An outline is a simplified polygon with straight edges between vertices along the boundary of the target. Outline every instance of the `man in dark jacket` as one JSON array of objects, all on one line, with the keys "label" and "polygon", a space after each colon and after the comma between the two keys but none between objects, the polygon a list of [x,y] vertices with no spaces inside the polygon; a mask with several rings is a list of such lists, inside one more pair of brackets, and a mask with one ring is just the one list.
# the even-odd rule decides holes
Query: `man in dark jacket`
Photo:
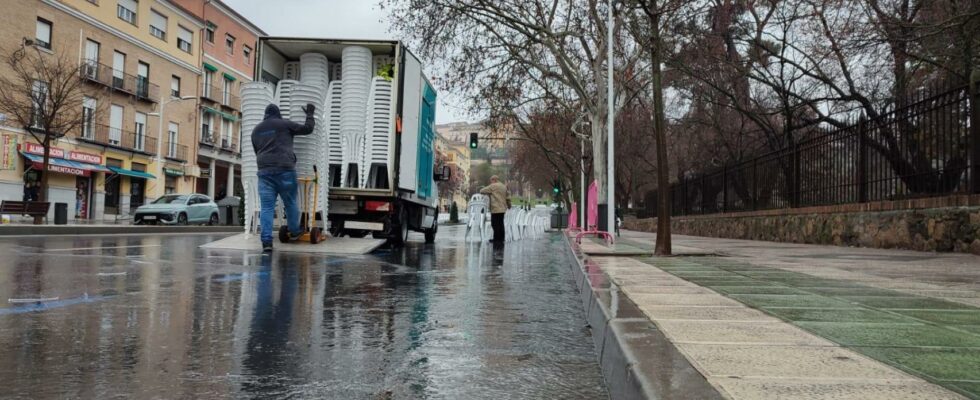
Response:
[{"label": "man in dark jacket", "polygon": [[261,205],[260,220],[263,251],[268,252],[272,251],[274,210],[277,197],[281,198],[284,205],[290,239],[294,240],[301,235],[297,197],[297,175],[295,170],[296,158],[293,148],[293,135],[308,135],[313,133],[315,122],[314,118],[315,106],[308,103],[303,110],[306,114],[305,125],[282,119],[279,107],[272,103],[266,107],[264,120],[255,127],[251,135],[252,144],[255,152],[258,171],[258,188]]}]

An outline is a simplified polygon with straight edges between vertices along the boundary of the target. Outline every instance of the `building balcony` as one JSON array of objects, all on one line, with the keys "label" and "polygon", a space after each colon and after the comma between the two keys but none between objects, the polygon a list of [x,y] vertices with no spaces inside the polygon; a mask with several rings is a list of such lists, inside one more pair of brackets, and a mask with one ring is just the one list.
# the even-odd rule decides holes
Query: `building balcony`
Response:
[{"label": "building balcony", "polygon": [[222,138],[220,142],[220,149],[231,153],[238,154],[239,152],[239,147],[237,142],[233,140],[226,138]]},{"label": "building balcony", "polygon": [[219,104],[224,107],[236,111],[240,110],[241,104],[240,98],[230,92],[225,92],[224,89],[215,85],[208,85],[202,83],[201,98]]},{"label": "building balcony", "polygon": [[109,66],[92,61],[84,61],[80,67],[80,73],[83,78],[93,83],[101,85],[117,91],[123,92],[133,96],[140,100],[154,103],[159,102],[159,86],[151,83],[144,77],[132,75],[116,70]]},{"label": "building balcony", "polygon": [[86,142],[129,151],[137,152],[149,155],[155,155],[157,150],[157,138],[144,134],[138,134],[134,132],[99,124],[93,124],[83,128],[83,132],[79,139]]},{"label": "building balcony", "polygon": [[164,149],[165,158],[175,161],[184,162],[188,161],[188,146],[177,143],[171,142],[166,142]]},{"label": "building balcony", "polygon": [[217,135],[212,131],[211,131],[206,128],[202,130],[201,135],[199,139],[199,143],[206,146],[213,147],[217,147],[216,144]]}]

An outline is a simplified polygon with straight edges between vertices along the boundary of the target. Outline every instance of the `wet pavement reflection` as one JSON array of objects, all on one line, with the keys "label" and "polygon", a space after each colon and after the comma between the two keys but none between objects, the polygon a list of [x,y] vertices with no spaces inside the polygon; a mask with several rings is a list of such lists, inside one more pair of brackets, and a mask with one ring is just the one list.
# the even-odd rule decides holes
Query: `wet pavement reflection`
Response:
[{"label": "wet pavement reflection", "polygon": [[0,398],[362,398],[366,399],[465,398],[607,398],[560,236],[506,245],[503,249],[463,241],[460,227],[442,227],[436,245],[425,245],[418,236],[402,249],[383,249],[366,256],[342,257],[278,252],[269,257],[254,253],[198,249],[200,245],[223,237],[210,235],[31,238],[0,239]]}]

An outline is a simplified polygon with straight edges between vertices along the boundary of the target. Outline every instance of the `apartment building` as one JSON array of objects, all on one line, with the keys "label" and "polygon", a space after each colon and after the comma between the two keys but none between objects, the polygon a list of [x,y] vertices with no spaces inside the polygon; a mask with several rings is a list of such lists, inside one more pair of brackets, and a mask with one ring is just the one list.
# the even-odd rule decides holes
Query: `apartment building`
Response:
[{"label": "apartment building", "polygon": [[201,36],[202,62],[203,75],[199,84],[198,137],[197,165],[201,172],[196,184],[197,193],[206,193],[217,199],[233,195],[241,183],[241,146],[251,146],[249,139],[250,132],[242,132],[240,122],[241,112],[240,89],[242,84],[251,81],[255,62],[255,50],[258,37],[266,33],[219,0],[173,0],[206,23]]},{"label": "apartment building", "polygon": [[[164,0],[23,0],[9,6],[0,17],[0,48],[8,52],[23,45],[54,57],[69,56],[78,60],[80,73],[85,80],[85,90],[92,95],[79,104],[91,118],[81,127],[53,144],[49,180],[49,201],[69,203],[69,218],[88,219],[127,218],[135,208],[166,193],[189,193],[194,191],[193,168],[196,158],[197,82],[202,70],[199,36],[205,22],[174,3]],[[5,156],[15,149],[17,162],[5,163],[0,171],[0,199],[22,200],[40,168],[37,154],[44,149],[17,127],[3,126],[2,131]]]},{"label": "apartment building", "polygon": [[457,136],[449,137],[441,133],[437,133],[436,142],[436,148],[439,153],[444,155],[446,164],[457,167],[455,173],[460,174],[461,181],[458,187],[447,197],[440,197],[440,212],[448,212],[451,203],[455,202],[460,209],[466,208],[470,193],[467,192],[470,184],[470,173],[471,153],[467,142],[453,140]]}]

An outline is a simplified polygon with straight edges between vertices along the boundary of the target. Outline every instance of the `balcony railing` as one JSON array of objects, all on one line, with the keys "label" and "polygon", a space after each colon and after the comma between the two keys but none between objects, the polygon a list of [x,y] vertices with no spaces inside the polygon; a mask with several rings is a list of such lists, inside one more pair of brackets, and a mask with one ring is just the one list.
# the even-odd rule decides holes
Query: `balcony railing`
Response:
[{"label": "balcony railing", "polygon": [[92,82],[120,91],[127,93],[145,101],[154,102],[159,102],[159,86],[151,83],[145,77],[132,75],[116,70],[109,66],[92,61],[84,61],[80,67],[80,73],[82,77]]},{"label": "balcony railing", "polygon": [[135,132],[112,127],[100,124],[93,124],[90,129],[85,129],[80,139],[89,142],[131,151],[135,151],[152,155],[156,155],[157,139],[145,134],[140,135]]},{"label": "balcony railing", "polygon": [[237,154],[239,151],[237,142],[231,139],[227,138],[221,138],[221,143],[220,149],[231,152]]},{"label": "balcony railing", "polygon": [[230,91],[226,93],[224,88],[214,85],[209,85],[202,83],[201,97],[235,110],[240,110],[241,105],[240,98]]},{"label": "balcony railing", "polygon": [[205,128],[202,131],[200,138],[200,143],[205,145],[212,146],[216,146],[216,141],[217,137],[214,132],[209,130]]},{"label": "balcony railing", "polygon": [[171,160],[185,162],[183,161],[187,161],[188,146],[173,142],[166,142],[165,144],[164,151],[165,157]]}]

